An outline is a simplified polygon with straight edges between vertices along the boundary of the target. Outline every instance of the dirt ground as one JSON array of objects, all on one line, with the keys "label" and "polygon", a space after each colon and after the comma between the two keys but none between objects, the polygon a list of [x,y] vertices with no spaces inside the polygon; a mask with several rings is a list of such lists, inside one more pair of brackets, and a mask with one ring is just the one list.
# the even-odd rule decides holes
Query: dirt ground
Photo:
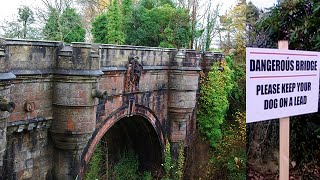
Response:
[{"label": "dirt ground", "polygon": [[[320,169],[319,165],[316,164],[320,162],[311,162],[313,163],[309,163],[299,166],[300,167],[291,168],[290,171],[290,180],[319,180],[320,178]],[[279,175],[278,173],[268,174],[265,173],[265,174],[255,171],[253,167],[247,166],[247,180],[277,180],[279,179]]]}]

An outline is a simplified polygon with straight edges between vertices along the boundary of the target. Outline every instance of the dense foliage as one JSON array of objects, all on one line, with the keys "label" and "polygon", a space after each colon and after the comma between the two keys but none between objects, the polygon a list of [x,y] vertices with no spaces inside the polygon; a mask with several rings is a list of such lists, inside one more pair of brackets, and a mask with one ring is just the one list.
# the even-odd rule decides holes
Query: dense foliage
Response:
[{"label": "dense foliage", "polygon": [[287,0],[275,6],[265,13],[262,19],[258,23],[258,30],[265,34],[267,38],[271,43],[274,48],[278,40],[289,40],[289,48],[292,49],[309,50],[320,51],[320,31],[319,27],[320,21],[320,2],[316,0],[299,0],[291,1]]},{"label": "dense foliage", "polygon": [[220,72],[218,69],[220,66],[219,62],[216,62],[209,73],[207,78],[202,79],[200,83],[201,87],[200,91],[198,121],[201,131],[206,135],[212,147],[211,169],[211,175],[220,179],[246,179],[246,137],[245,102],[245,64],[234,64],[234,56],[230,53],[221,64],[224,70]]},{"label": "dense foliage", "polygon": [[211,160],[214,168],[214,174],[218,177],[225,179],[232,179],[237,180],[242,179],[246,179],[246,126],[245,113],[241,112],[236,112],[233,117],[234,121],[225,123],[222,127],[222,138],[217,146],[213,151],[213,156]]},{"label": "dense foliage", "polygon": [[140,179],[145,180],[152,180],[152,176],[149,171],[141,172],[138,171],[139,163],[137,154],[133,151],[124,152],[119,159],[115,164],[111,164],[105,159],[107,155],[105,153],[104,149],[101,145],[101,143],[99,143],[96,148],[93,154],[89,163],[88,168],[86,171],[85,178],[86,180],[103,179],[121,180],[125,179],[136,180]]},{"label": "dense foliage", "polygon": [[[124,32],[123,15],[120,9],[118,2],[118,0],[113,0],[113,4],[112,4],[107,12],[107,16],[108,22],[106,27],[107,31],[107,34],[102,35],[107,37],[107,39],[108,43],[113,44],[122,44],[125,42],[125,38],[126,36]],[[105,22],[101,22],[99,23],[103,23]]]},{"label": "dense foliage", "polygon": [[[95,42],[122,44],[137,45],[161,47],[187,47],[188,43],[190,40],[190,25],[189,14],[185,9],[172,6],[172,4],[165,1],[141,1],[134,6],[130,0],[126,0],[120,5],[114,1],[107,12],[107,17],[105,18],[103,14],[94,20],[92,31]],[[108,31],[97,31],[102,29],[103,25],[106,25]]]},{"label": "dense foliage", "polygon": [[45,39],[52,40],[63,41],[67,43],[76,42],[83,42],[85,38],[85,29],[84,29],[82,24],[80,15],[76,13],[75,9],[71,8],[66,8],[60,15],[57,10],[52,8],[50,11],[48,19],[46,24],[43,30],[43,34],[45,38]]},{"label": "dense foliage", "polygon": [[[219,62],[215,62],[212,67],[211,71],[209,72],[207,77],[202,77],[200,84],[201,84],[200,91],[199,103],[198,118],[198,122],[200,130],[204,133],[210,142],[213,147],[216,147],[218,143],[222,136],[221,129],[221,125],[224,123],[226,114],[229,107],[229,103],[228,99],[233,86],[232,78],[234,72],[230,68],[227,62],[232,60],[231,56],[227,56],[226,61],[222,61],[221,64]],[[222,71],[218,70],[220,66],[225,70]]]},{"label": "dense foliage", "polygon": [[95,19],[92,25],[92,29],[91,30],[94,38],[94,42],[97,43],[108,43],[108,40],[106,35],[108,32],[106,26],[107,28],[108,20],[107,13],[103,13],[95,17]]},{"label": "dense foliage", "polygon": [[89,163],[88,168],[86,172],[85,177],[84,179],[86,180],[99,179],[101,176],[102,172],[103,160],[103,151],[101,146],[99,142],[93,154]]}]

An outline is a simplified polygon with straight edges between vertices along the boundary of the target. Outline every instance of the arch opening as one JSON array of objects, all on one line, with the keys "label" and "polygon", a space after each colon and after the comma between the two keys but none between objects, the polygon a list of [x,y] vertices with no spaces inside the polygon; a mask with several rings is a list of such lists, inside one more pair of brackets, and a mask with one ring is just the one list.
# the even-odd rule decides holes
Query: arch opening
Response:
[{"label": "arch opening", "polygon": [[[124,117],[120,119],[110,127],[100,140],[97,146],[100,150],[102,154],[102,162],[100,162],[105,171],[109,171],[114,167],[125,154],[132,153],[137,157],[139,164],[138,170],[141,172],[149,171],[154,175],[158,174],[161,169],[162,155],[162,149],[160,140],[159,136],[151,123],[145,117],[138,115],[128,117]],[[88,171],[90,169],[92,158],[89,162]],[[96,150],[94,150],[93,157],[96,152]],[[106,173],[110,175],[110,172]]]}]

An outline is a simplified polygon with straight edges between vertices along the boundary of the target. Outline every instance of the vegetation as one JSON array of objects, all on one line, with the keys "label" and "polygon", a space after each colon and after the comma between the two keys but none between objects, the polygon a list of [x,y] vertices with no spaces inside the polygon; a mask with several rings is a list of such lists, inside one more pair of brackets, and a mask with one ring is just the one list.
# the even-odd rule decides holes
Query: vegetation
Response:
[{"label": "vegetation", "polygon": [[104,179],[121,180],[125,179],[136,180],[140,179],[145,180],[152,180],[152,177],[151,172],[147,171],[143,172],[139,172],[138,170],[139,166],[138,156],[136,155],[134,151],[128,151],[123,153],[120,158],[118,162],[114,164],[110,164],[105,158],[106,157],[105,153],[101,144],[99,143],[96,148],[92,156],[87,169],[84,180],[85,179],[87,180]]},{"label": "vegetation", "polygon": [[18,8],[18,14],[17,18],[12,21],[5,21],[4,23],[5,25],[1,28],[4,32],[4,37],[11,38],[24,38],[35,39],[39,37],[36,33],[37,32],[37,28],[33,28],[35,27],[33,26],[35,22],[34,13],[28,6],[22,6]]},{"label": "vegetation", "polygon": [[61,13],[63,14],[59,14],[58,10],[51,8],[53,9],[50,9],[49,17],[43,30],[44,37],[49,40],[52,40],[63,41],[67,43],[76,42],[83,42],[85,37],[85,30],[82,25],[80,16],[76,13],[75,9],[71,8],[67,8]]},{"label": "vegetation", "polygon": [[236,50],[235,56],[236,54],[236,60],[238,61],[242,61],[243,64],[245,59],[246,37],[246,4],[245,0],[239,0],[237,5],[227,13],[224,15],[220,17],[221,28],[220,29],[224,31],[226,35],[222,41],[221,46],[224,50],[228,52],[231,48]]},{"label": "vegetation", "polygon": [[[227,64],[228,60],[233,57],[227,56],[226,59],[227,61],[217,62],[214,63],[210,72],[209,72],[207,77],[203,77],[200,82],[201,85],[200,90],[199,104],[198,117],[198,121],[200,130],[204,133],[210,142],[213,147],[216,147],[218,142],[222,136],[221,129],[221,125],[225,122],[225,118],[229,105],[228,98],[230,94],[233,87],[232,77],[233,73],[228,64]],[[220,65],[223,69],[223,71],[219,71]]]},{"label": "vegetation", "polygon": [[[198,121],[200,129],[209,141],[212,147],[211,170],[212,176],[223,179],[245,179],[246,155],[246,148],[245,144],[246,136],[245,107],[245,85],[245,65],[239,64],[234,64],[234,57],[232,54],[225,57],[225,61],[215,63],[209,73],[207,78],[203,78],[200,83],[201,87],[200,92],[199,104]],[[220,65],[223,69],[223,71],[219,70]]]},{"label": "vegetation", "polygon": [[120,10],[118,2],[118,0],[113,0],[113,4],[112,4],[107,12],[107,16],[108,22],[106,28],[108,33],[103,35],[106,36],[109,44],[122,44],[125,42],[125,38],[123,22],[123,15]]},{"label": "vegetation", "polygon": [[246,179],[246,130],[245,113],[241,112],[236,112],[234,116],[235,121],[224,124],[222,128],[223,138],[219,142],[219,144],[215,150],[214,148],[214,155],[211,159],[211,163],[213,164],[213,173],[218,177],[225,179]]},{"label": "vegetation", "polygon": [[[171,47],[187,47],[189,40],[190,23],[188,14],[183,8],[176,8],[169,4],[160,2],[156,5],[150,1],[142,1],[134,7],[131,0],[127,0],[122,3],[121,8],[115,0],[107,12],[107,16],[105,19],[103,14],[94,20],[92,31],[95,42],[111,43],[116,44],[122,44],[124,43],[134,45],[152,46]],[[104,23],[106,26],[108,31],[96,31],[98,30],[102,30]]]},{"label": "vegetation", "polygon": [[170,150],[171,148],[171,144],[167,141],[166,147],[165,150],[165,161],[164,163],[165,175],[163,179],[164,180],[181,180],[183,179],[184,169],[185,157],[183,143],[181,142],[179,142],[178,155],[177,159],[172,158],[172,155]]},{"label": "vegetation", "polygon": [[96,148],[93,154],[89,163],[88,168],[86,172],[85,177],[84,179],[88,180],[92,180],[99,179],[101,177],[102,173],[101,171],[103,166],[103,152],[101,144],[99,143]]},{"label": "vegetation", "polygon": [[108,20],[107,13],[103,13],[99,15],[95,18],[95,19],[92,25],[92,29],[91,30],[94,38],[94,42],[97,43],[108,43],[108,40],[106,35],[108,32],[106,26],[107,28]]},{"label": "vegetation", "polygon": [[259,31],[265,33],[268,38],[272,43],[275,48],[278,40],[282,40],[285,39],[290,41],[289,48],[293,49],[320,51],[320,34],[319,27],[316,25],[320,23],[320,2],[312,0],[303,1],[305,0],[288,1],[288,0],[277,5],[272,8],[267,12],[265,14],[261,21],[259,21],[258,26]]}]

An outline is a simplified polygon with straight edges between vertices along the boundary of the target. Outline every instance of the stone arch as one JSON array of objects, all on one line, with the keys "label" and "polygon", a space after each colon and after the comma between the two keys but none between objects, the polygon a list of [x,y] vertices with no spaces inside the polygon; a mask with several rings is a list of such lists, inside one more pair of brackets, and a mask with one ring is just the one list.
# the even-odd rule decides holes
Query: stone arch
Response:
[{"label": "stone arch", "polygon": [[[127,117],[127,114],[128,106],[122,106],[108,116],[106,118],[100,126],[96,128],[87,144],[82,153],[81,160],[80,179],[83,179],[84,175],[86,169],[97,144],[99,143],[102,138],[108,131],[108,130],[120,120]],[[164,133],[161,124],[159,120],[153,111],[149,108],[145,106],[138,104],[137,104],[133,107],[132,111],[132,115],[140,116],[146,119],[152,126],[158,138],[160,144],[161,152],[161,158],[163,161],[164,156],[165,140]]]}]

